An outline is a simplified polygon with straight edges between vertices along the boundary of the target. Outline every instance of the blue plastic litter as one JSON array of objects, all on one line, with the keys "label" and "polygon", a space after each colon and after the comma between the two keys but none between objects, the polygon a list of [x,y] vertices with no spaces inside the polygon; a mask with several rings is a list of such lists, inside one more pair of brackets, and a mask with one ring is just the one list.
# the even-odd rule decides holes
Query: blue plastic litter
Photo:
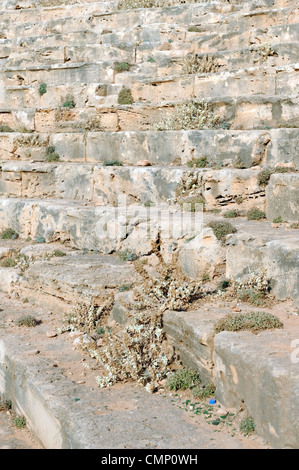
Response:
[{"label": "blue plastic litter", "polygon": [[209,401],[209,405],[210,403],[211,405],[216,403],[216,399],[210,399]]}]

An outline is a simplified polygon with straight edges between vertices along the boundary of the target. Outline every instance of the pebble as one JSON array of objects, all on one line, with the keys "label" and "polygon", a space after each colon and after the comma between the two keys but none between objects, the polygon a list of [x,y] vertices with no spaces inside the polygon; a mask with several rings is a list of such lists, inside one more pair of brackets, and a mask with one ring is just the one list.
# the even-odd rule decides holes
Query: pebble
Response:
[{"label": "pebble", "polygon": [[32,349],[34,350],[28,350],[27,353],[29,355],[36,355],[40,353],[40,350],[36,349]]},{"label": "pebble", "polygon": [[52,338],[57,336],[57,333],[54,331],[48,331],[47,333],[46,331],[46,335],[48,338]]},{"label": "pebble", "polygon": [[103,339],[101,338],[96,342],[98,343],[96,343],[98,347],[101,347],[103,344]]}]

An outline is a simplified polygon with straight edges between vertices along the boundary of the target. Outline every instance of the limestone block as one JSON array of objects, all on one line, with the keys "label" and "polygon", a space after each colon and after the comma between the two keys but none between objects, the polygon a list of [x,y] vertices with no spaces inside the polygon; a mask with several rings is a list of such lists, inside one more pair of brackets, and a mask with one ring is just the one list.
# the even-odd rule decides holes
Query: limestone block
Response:
[{"label": "limestone block", "polygon": [[275,219],[281,217],[282,220],[288,222],[295,222],[299,221],[299,175],[296,173],[285,173],[281,174],[273,174],[270,179],[270,181],[266,188],[266,214],[268,219],[273,221]]},{"label": "limestone block", "polygon": [[299,331],[296,326],[292,332],[280,330],[265,331],[257,335],[247,332],[236,333],[222,332],[216,335],[214,340],[215,348],[215,368],[214,372],[215,376],[216,394],[218,400],[227,407],[243,407],[254,420],[257,433],[263,437],[275,448],[298,448],[299,431],[298,423],[295,418],[298,413],[298,364],[292,363],[292,340],[297,339]]}]

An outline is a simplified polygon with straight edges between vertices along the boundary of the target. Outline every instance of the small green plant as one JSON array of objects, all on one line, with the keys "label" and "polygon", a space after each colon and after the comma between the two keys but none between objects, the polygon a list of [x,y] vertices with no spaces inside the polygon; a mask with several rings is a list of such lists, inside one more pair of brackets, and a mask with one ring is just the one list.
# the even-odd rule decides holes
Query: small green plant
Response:
[{"label": "small green plant", "polygon": [[62,106],[64,108],[68,108],[70,109],[75,108],[76,104],[74,99],[72,95],[67,95],[65,99],[65,101],[63,101]]},{"label": "small green plant", "polygon": [[273,218],[273,223],[279,224],[283,222],[282,217],[280,216],[278,217],[274,219]]},{"label": "small green plant", "polygon": [[247,212],[247,216],[248,220],[258,220],[265,219],[266,217],[265,213],[258,208],[252,208]]},{"label": "small green plant", "polygon": [[40,96],[43,96],[47,91],[47,84],[45,83],[41,83],[43,84],[40,84],[39,88],[39,92]]},{"label": "small green plant", "polygon": [[166,382],[166,387],[170,390],[175,390],[173,391],[192,389],[199,386],[201,381],[199,374],[195,371],[190,369],[182,368],[168,375]]},{"label": "small green plant", "polygon": [[261,170],[258,175],[258,184],[261,186],[266,186],[269,182],[270,178],[274,171],[268,168],[265,168]]},{"label": "small green plant", "polygon": [[10,126],[6,125],[0,124],[0,131],[1,133],[14,132],[14,131]]},{"label": "small green plant", "polygon": [[20,318],[16,320],[17,327],[18,326],[35,327],[41,323],[41,321],[30,315],[25,316],[21,317]]},{"label": "small green plant", "polygon": [[122,292],[127,291],[132,289],[133,285],[133,283],[129,283],[131,284],[125,284],[120,286],[119,288],[119,292]]},{"label": "small green plant", "polygon": [[124,87],[120,91],[118,95],[118,103],[121,105],[129,105],[133,103],[134,101],[130,88]]},{"label": "small green plant", "polygon": [[245,418],[241,421],[239,429],[240,429],[240,432],[246,436],[247,436],[255,432],[255,428],[256,426],[252,417],[247,417],[249,418]]},{"label": "small green plant", "polygon": [[54,250],[52,254],[53,257],[61,257],[66,256],[66,253],[60,250]]},{"label": "small green plant", "polygon": [[15,267],[17,265],[17,261],[16,258],[12,257],[6,257],[8,258],[4,258],[1,262],[1,266],[4,267]]},{"label": "small green plant", "polygon": [[44,237],[36,237],[35,242],[36,240],[36,243],[42,244],[40,243],[45,243],[46,241]]},{"label": "small green plant", "polygon": [[237,230],[230,222],[222,221],[213,221],[208,224],[208,227],[212,228],[213,232],[217,239],[223,242],[228,234],[232,234],[237,232]]},{"label": "small green plant", "polygon": [[123,163],[117,160],[113,160],[109,161],[104,161],[103,166],[123,166]]},{"label": "small green plant", "polygon": [[122,261],[134,261],[138,259],[137,255],[133,253],[128,250],[124,250],[124,251],[118,253],[119,257]]},{"label": "small green plant", "polygon": [[193,388],[192,389],[192,393],[194,397],[194,398],[202,400],[206,398],[208,398],[214,395],[215,394],[216,388],[214,384],[212,383],[208,383],[210,384],[196,386]]},{"label": "small green plant", "polygon": [[12,407],[12,402],[9,400],[0,400],[0,411],[7,411],[11,409]]},{"label": "small green plant", "polygon": [[104,335],[105,333],[105,328],[102,326],[101,326],[97,328],[96,331],[99,335]]},{"label": "small green plant", "polygon": [[197,33],[201,32],[200,28],[197,26],[193,25],[189,27],[188,28],[188,32],[199,32]]},{"label": "small green plant", "polygon": [[266,312],[255,311],[248,313],[233,314],[229,314],[222,318],[215,326],[215,330],[217,334],[223,331],[230,331],[235,332],[245,330],[249,330],[254,333],[257,333],[263,330],[274,329],[279,328],[283,328],[283,325],[277,316],[271,314]]},{"label": "small green plant", "polygon": [[155,59],[154,58],[150,56],[150,57],[147,58],[147,62],[152,63],[156,62],[155,61]]},{"label": "small green plant", "polygon": [[151,207],[155,205],[154,202],[150,201],[152,200],[147,200],[144,204],[145,207]]},{"label": "small green plant", "polygon": [[9,228],[4,230],[3,230],[0,236],[1,239],[17,239],[18,237],[18,235],[13,229]]},{"label": "small green plant", "polygon": [[236,210],[232,209],[234,210],[230,210],[224,213],[223,216],[225,218],[235,218],[240,216],[240,211]]},{"label": "small green plant", "polygon": [[55,162],[60,160],[60,156],[59,155],[55,150],[55,146],[48,146],[46,149],[46,161],[49,162]]},{"label": "small green plant", "polygon": [[26,418],[23,416],[16,416],[13,420],[13,422],[14,426],[15,426],[20,429],[24,428],[26,425]]},{"label": "small green plant", "polygon": [[220,281],[218,284],[217,288],[222,291],[226,290],[230,285],[231,284],[230,280],[227,279]]},{"label": "small green plant", "polygon": [[299,229],[299,222],[291,224],[290,228],[295,229]]},{"label": "small green plant", "polygon": [[208,161],[206,156],[203,157],[195,159],[193,159],[190,161],[188,161],[187,166],[190,168],[195,168],[193,167],[199,168],[203,168],[207,166],[208,165]]},{"label": "small green plant", "polygon": [[125,72],[130,70],[131,66],[129,63],[125,62],[115,62],[114,65],[114,70],[118,73]]},{"label": "small green plant", "polygon": [[204,273],[201,278],[202,282],[206,282],[210,281],[210,275],[208,273]]}]

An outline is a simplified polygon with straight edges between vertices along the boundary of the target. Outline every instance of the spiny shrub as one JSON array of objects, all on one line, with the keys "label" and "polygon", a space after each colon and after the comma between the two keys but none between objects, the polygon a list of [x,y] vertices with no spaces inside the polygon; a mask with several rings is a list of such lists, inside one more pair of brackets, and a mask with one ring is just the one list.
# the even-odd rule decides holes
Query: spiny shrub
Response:
[{"label": "spiny shrub", "polygon": [[218,71],[219,65],[217,60],[215,57],[206,55],[204,56],[200,56],[194,53],[193,54],[189,54],[185,57],[182,70],[183,74],[196,74],[213,73]]},{"label": "spiny shrub", "polygon": [[215,115],[210,104],[204,101],[188,100],[180,104],[176,104],[173,114],[168,114],[158,123],[154,125],[155,130],[163,131],[170,130],[188,130],[197,129],[212,128],[220,122],[220,117]]}]

